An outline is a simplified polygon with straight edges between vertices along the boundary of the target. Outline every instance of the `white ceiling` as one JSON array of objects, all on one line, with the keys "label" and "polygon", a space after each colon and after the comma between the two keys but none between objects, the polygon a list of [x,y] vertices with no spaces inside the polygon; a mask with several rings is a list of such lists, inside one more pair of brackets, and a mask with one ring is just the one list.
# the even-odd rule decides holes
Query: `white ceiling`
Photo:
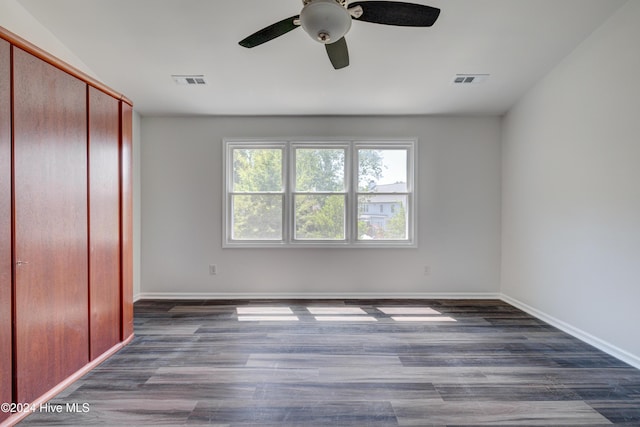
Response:
[{"label": "white ceiling", "polygon": [[[129,97],[141,115],[287,115],[502,114],[529,88],[540,79],[627,0],[414,0],[443,10],[432,28],[403,28],[354,21],[347,38],[351,65],[343,70],[333,70],[323,47],[299,29],[252,49],[240,48],[238,41],[261,28],[300,12],[302,1],[295,0],[18,0],[22,5],[82,60],[106,84]],[[456,73],[484,73],[492,75],[483,84],[455,86],[450,83]],[[204,74],[209,83],[205,86],[178,86],[172,81],[171,74]]]}]

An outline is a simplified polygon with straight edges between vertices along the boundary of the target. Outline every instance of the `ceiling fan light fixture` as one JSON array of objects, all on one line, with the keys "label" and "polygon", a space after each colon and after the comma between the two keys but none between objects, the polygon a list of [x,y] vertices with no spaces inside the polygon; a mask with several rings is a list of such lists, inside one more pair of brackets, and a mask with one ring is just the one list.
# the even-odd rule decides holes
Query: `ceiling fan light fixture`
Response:
[{"label": "ceiling fan light fixture", "polygon": [[352,19],[350,14],[340,3],[335,0],[312,0],[305,5],[300,14],[300,23],[304,30],[315,40],[324,44],[330,44],[338,41],[348,32],[351,26]]}]

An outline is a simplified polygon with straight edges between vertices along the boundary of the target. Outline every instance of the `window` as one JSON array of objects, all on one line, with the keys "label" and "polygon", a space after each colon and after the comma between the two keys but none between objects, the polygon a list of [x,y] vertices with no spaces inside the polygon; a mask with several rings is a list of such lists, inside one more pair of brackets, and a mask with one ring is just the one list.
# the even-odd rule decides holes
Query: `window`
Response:
[{"label": "window", "polygon": [[284,179],[283,170],[284,146],[265,146],[263,147],[238,147],[231,150],[232,176],[230,183],[230,200],[232,223],[230,231],[230,239],[237,241],[283,241]]},{"label": "window", "polygon": [[379,215],[361,215],[358,219],[358,228],[357,235],[359,240],[378,240],[407,241],[411,240],[409,209],[412,198],[412,172],[412,146],[385,146],[362,147],[356,146],[358,166],[358,183],[357,196],[358,204],[379,204]]},{"label": "window", "polygon": [[347,193],[346,170],[346,154],[348,146],[325,147],[321,146],[313,147],[306,144],[292,144],[292,159],[295,164],[294,173],[293,204],[294,240],[307,241],[346,241],[346,213]]},{"label": "window", "polygon": [[415,141],[368,142],[370,141],[267,141],[263,142],[225,141],[225,247],[328,246],[366,247],[415,246],[414,215],[415,204],[414,159]]}]

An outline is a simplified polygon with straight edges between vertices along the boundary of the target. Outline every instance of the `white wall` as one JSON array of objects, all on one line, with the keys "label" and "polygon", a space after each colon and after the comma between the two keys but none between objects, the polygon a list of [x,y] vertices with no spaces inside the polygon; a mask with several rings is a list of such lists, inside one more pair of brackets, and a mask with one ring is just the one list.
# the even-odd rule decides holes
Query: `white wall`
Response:
[{"label": "white wall", "polygon": [[15,0],[0,0],[0,26],[1,26],[58,58],[64,61],[87,74],[95,78],[96,76],[89,67],[74,54],[37,20],[30,14]]},{"label": "white wall", "polygon": [[[495,296],[499,290],[500,236],[500,122],[498,118],[392,117],[217,117],[183,118],[142,117],[142,296],[161,296],[165,293],[220,296],[269,294],[273,296],[313,294],[390,295],[433,293],[489,293]],[[222,249],[222,140],[226,137],[325,137],[419,137],[419,193],[419,249]],[[218,274],[212,277],[208,274],[208,264],[217,264]],[[433,270],[428,277],[424,273],[425,264]]]},{"label": "white wall", "polygon": [[133,290],[134,300],[137,300],[141,291],[141,273],[140,269],[141,251],[141,160],[141,116],[135,111],[133,112],[132,135],[132,149],[133,171]]},{"label": "white wall", "polygon": [[629,1],[535,87],[508,113],[503,124],[502,292],[540,314],[564,323],[580,335],[640,367],[640,184],[640,84],[637,77],[640,73],[640,1]]}]

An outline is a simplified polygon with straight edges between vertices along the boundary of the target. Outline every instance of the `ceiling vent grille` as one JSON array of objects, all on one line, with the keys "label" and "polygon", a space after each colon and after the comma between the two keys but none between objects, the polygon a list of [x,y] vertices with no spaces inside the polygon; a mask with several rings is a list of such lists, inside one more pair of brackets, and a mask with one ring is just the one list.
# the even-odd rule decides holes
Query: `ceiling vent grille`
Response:
[{"label": "ceiling vent grille", "polygon": [[483,82],[487,80],[490,74],[456,74],[452,82],[455,85],[459,85],[478,84]]},{"label": "ceiling vent grille", "polygon": [[204,75],[172,75],[174,82],[179,85],[206,85],[207,83],[205,79]]}]

